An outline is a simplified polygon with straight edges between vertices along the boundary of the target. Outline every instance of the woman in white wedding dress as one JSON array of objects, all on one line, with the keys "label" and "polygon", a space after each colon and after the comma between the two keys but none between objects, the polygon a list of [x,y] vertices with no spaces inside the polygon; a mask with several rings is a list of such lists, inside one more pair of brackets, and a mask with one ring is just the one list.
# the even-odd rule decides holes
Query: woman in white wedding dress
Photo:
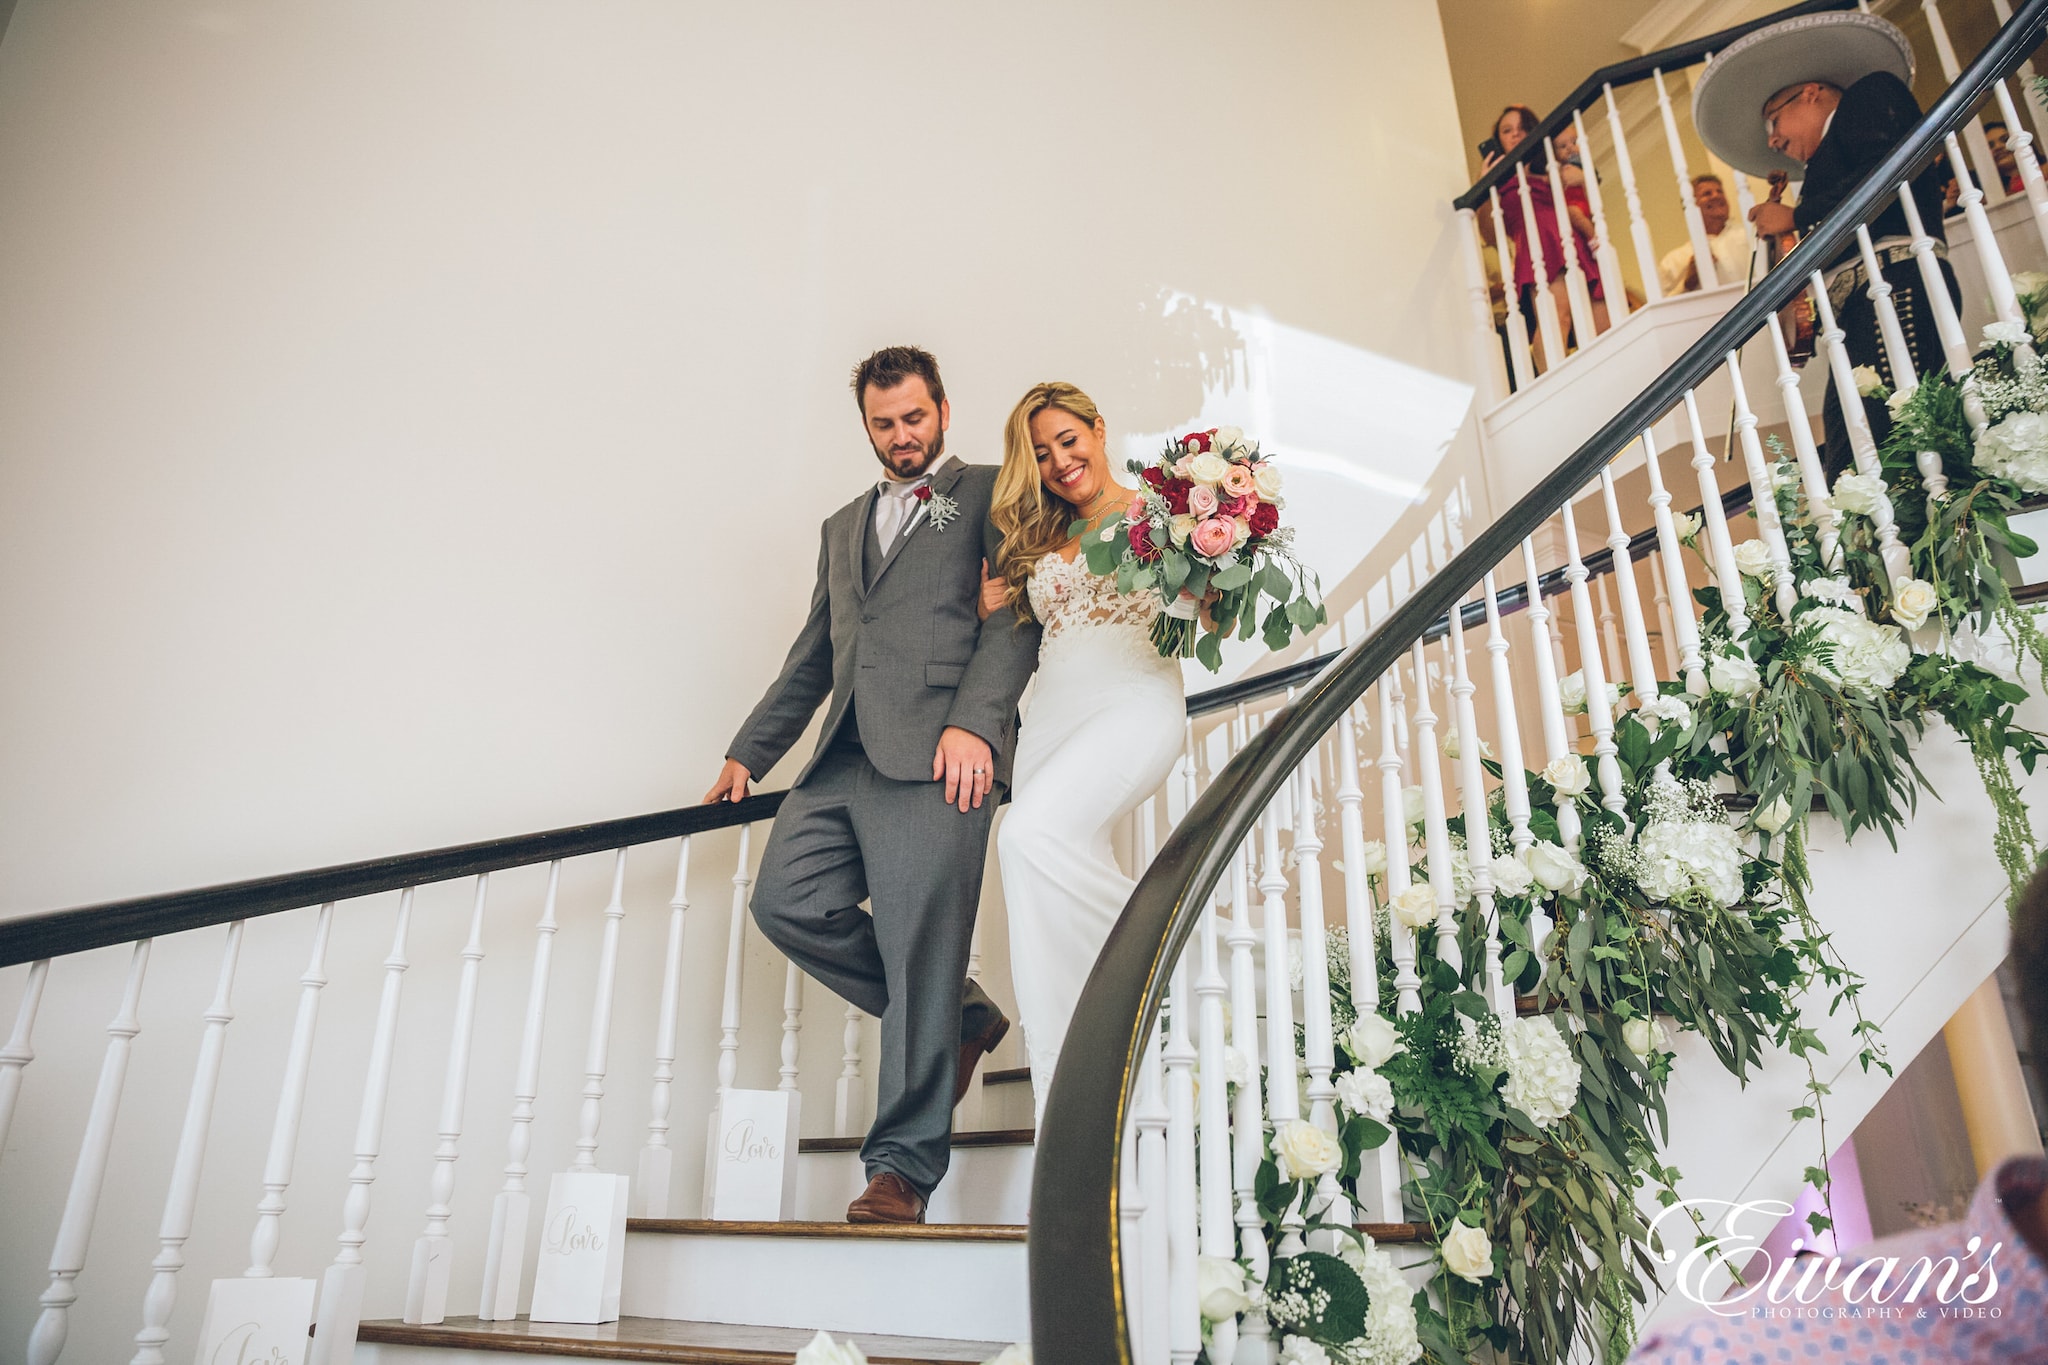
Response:
[{"label": "woman in white wedding dress", "polygon": [[1149,635],[1160,605],[1153,595],[1120,596],[1112,579],[1090,574],[1071,527],[1077,520],[1089,526],[1128,504],[1133,491],[1111,475],[1103,421],[1092,399],[1070,384],[1044,383],[1028,391],[1010,417],[990,515],[1004,537],[1000,559],[983,583],[982,615],[1012,612],[1043,627],[1039,663],[1016,750],[1010,803],[996,837],[1010,932],[1012,976],[1041,1120],[1054,1068],[1081,989],[1134,884],[1113,859],[1112,830],[1167,777],[1182,748],[1186,706],[1180,666],[1160,656]]}]

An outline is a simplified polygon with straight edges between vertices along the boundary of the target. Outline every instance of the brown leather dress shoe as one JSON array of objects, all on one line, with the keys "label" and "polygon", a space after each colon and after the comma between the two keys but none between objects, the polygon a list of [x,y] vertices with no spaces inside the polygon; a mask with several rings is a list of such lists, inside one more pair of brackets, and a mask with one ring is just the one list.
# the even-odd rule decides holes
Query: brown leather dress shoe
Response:
[{"label": "brown leather dress shoe", "polygon": [[853,1223],[881,1223],[920,1224],[924,1222],[926,1201],[904,1178],[890,1171],[883,1171],[874,1176],[863,1193],[848,1208],[847,1221]]},{"label": "brown leather dress shoe", "polygon": [[997,1047],[1011,1027],[1011,1021],[998,1013],[996,1020],[981,1034],[961,1044],[956,1079],[954,1101],[955,1107],[964,1099],[970,1087],[975,1070],[983,1058]]}]

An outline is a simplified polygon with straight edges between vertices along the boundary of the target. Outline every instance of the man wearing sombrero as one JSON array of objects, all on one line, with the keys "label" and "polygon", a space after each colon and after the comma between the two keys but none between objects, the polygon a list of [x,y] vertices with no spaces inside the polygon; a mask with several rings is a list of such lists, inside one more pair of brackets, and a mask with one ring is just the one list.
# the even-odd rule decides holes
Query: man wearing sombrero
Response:
[{"label": "man wearing sombrero", "polygon": [[[1760,203],[1750,216],[1759,233],[1776,236],[1812,230],[1913,130],[1923,115],[1909,87],[1915,64],[1909,40],[1895,25],[1858,11],[1808,15],[1761,29],[1734,42],[1707,65],[1694,91],[1694,125],[1711,150],[1738,169],[1758,176],[1802,179],[1797,206]],[[1868,226],[1915,367],[1924,373],[1944,363],[1933,318],[1910,247],[1908,223],[1894,193]],[[1889,385],[1891,378],[1857,245],[1852,239],[1822,271],[1852,365],[1873,366]],[[1923,225],[1937,239],[1936,253],[1953,300],[1959,296],[1943,239],[1941,177],[1930,165],[1910,182]],[[1830,385],[1824,404],[1825,461],[1831,477],[1850,466],[1852,459],[1838,398]],[[1881,443],[1890,430],[1890,414],[1881,402],[1864,401],[1873,436]]]}]

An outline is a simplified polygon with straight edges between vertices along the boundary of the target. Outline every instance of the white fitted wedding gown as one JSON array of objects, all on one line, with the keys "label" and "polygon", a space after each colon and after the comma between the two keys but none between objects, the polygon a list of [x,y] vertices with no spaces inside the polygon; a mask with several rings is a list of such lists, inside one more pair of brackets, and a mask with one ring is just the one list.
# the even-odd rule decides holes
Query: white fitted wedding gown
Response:
[{"label": "white fitted wedding gown", "polygon": [[1149,635],[1159,610],[1156,598],[1120,596],[1114,582],[1052,552],[1037,563],[1027,584],[1031,611],[1043,627],[1039,663],[1015,756],[1011,801],[996,838],[1010,933],[1012,975],[1040,1119],[1071,1015],[1099,951],[1135,885],[1113,858],[1113,828],[1165,780],[1182,748],[1186,706],[1180,666],[1160,656]]}]

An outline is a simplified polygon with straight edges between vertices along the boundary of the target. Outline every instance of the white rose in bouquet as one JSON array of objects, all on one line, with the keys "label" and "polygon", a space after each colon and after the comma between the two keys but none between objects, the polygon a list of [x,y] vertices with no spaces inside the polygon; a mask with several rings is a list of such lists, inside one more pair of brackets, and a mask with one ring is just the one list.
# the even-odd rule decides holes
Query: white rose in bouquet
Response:
[{"label": "white rose in bouquet", "polygon": [[1761,687],[1761,677],[1756,665],[1745,655],[1732,653],[1715,656],[1709,663],[1708,678],[1713,689],[1738,700],[1754,695]]},{"label": "white rose in bouquet", "polygon": [[1559,696],[1563,711],[1570,716],[1585,713],[1587,704],[1586,694],[1587,690],[1582,669],[1568,675],[1559,682]]},{"label": "white rose in bouquet", "polygon": [[819,1331],[813,1339],[796,1353],[793,1365],[867,1365],[867,1359],[863,1351],[854,1342],[838,1343],[825,1331]]},{"label": "white rose in bouquet", "polygon": [[1739,573],[1747,577],[1762,578],[1768,575],[1772,568],[1772,560],[1768,547],[1760,540],[1750,540],[1734,546],[1734,560]]},{"label": "white rose in bouquet", "polygon": [[2032,493],[2048,492],[2048,419],[2030,410],[2011,414],[1986,430],[1977,442],[1972,462],[1980,472],[2009,481],[2024,491]]},{"label": "white rose in bouquet", "polygon": [[1847,690],[1872,694],[1891,688],[1912,660],[1911,647],[1897,627],[1872,623],[1856,612],[1841,608],[1821,607],[1806,613],[1801,623],[1820,626],[1825,658],[1819,661]]},{"label": "white rose in bouquet", "polygon": [[1171,517],[1169,524],[1169,533],[1174,544],[1179,545],[1184,544],[1201,519],[1187,513]]},{"label": "white rose in bouquet", "polygon": [[1545,1128],[1570,1113],[1580,1088],[1580,1069],[1569,1045],[1548,1018],[1539,1015],[1505,1020],[1502,1025],[1502,1037],[1506,1055],[1506,1077],[1501,1097]]},{"label": "white rose in bouquet", "polygon": [[1446,1268],[1453,1274],[1475,1285],[1481,1284],[1493,1271],[1493,1249],[1490,1239],[1483,1229],[1458,1222],[1444,1237],[1440,1250]]},{"label": "white rose in bouquet", "polygon": [[1228,1320],[1249,1308],[1252,1299],[1247,1292],[1243,1268],[1234,1260],[1223,1257],[1203,1255],[1196,1259],[1196,1283],[1200,1311],[1204,1319],[1213,1322]]},{"label": "white rose in bouquet", "polygon": [[1775,834],[1785,826],[1791,818],[1792,812],[1789,802],[1781,796],[1757,810],[1754,816],[1754,823],[1757,828],[1768,834]]},{"label": "white rose in bouquet", "polygon": [[2030,341],[2030,335],[2022,322],[2001,320],[1986,324],[1983,329],[1983,341],[1985,345],[2000,345],[2017,346]]},{"label": "white rose in bouquet", "polygon": [[1281,1125],[1274,1134],[1273,1145],[1280,1180],[1287,1181],[1316,1178],[1340,1169],[1344,1153],[1337,1140],[1308,1121],[1296,1119]]},{"label": "white rose in bouquet", "polygon": [[1346,1049],[1360,1066],[1375,1071],[1393,1056],[1405,1050],[1405,1044],[1391,1021],[1375,1013],[1360,1014],[1345,1036]]},{"label": "white rose in bouquet", "polygon": [[1653,1051],[1663,1051],[1668,1041],[1668,1036],[1662,1026],[1652,1019],[1639,1015],[1624,1022],[1623,1031],[1624,1044],[1639,1058],[1647,1060]]},{"label": "white rose in bouquet", "polygon": [[1375,1070],[1354,1069],[1337,1078],[1335,1085],[1337,1099],[1347,1112],[1385,1123],[1393,1112],[1394,1100],[1389,1081]]},{"label": "white rose in bouquet", "polygon": [[1887,499],[1887,491],[1881,477],[1877,474],[1845,473],[1837,479],[1830,500],[1837,511],[1866,516],[1874,516]]},{"label": "white rose in bouquet", "polygon": [[1419,785],[1405,787],[1402,792],[1403,816],[1405,824],[1411,828],[1423,823],[1425,818],[1425,807],[1423,791]]},{"label": "white rose in bouquet", "polygon": [[1555,843],[1540,840],[1527,850],[1525,855],[1531,876],[1548,890],[1570,896],[1576,895],[1586,881],[1587,871],[1574,855]]},{"label": "white rose in bouquet", "polygon": [[1884,388],[1883,379],[1875,367],[1868,365],[1854,366],[1852,373],[1852,378],[1859,395],[1867,398],[1873,396]]},{"label": "white rose in bouquet", "polygon": [[1377,877],[1385,874],[1387,868],[1388,856],[1385,844],[1378,840],[1370,840],[1364,844],[1361,858],[1362,870],[1369,876]]},{"label": "white rose in bouquet", "polygon": [[1589,790],[1591,779],[1586,764],[1577,757],[1566,755],[1553,760],[1546,765],[1540,774],[1559,794],[1569,797],[1582,795]]},{"label": "white rose in bouquet", "polygon": [[1699,892],[1715,905],[1725,907],[1739,902],[1743,892],[1743,853],[1737,831],[1725,822],[1714,820],[1664,820],[1647,825],[1636,839],[1639,869],[1636,879],[1644,892],[1654,900],[1670,902],[1689,892]]},{"label": "white rose in bouquet", "polygon": [[[1443,752],[1447,758],[1455,760],[1462,757],[1462,742],[1459,731],[1454,728],[1446,733],[1442,746]],[[1490,758],[1494,756],[1490,746],[1482,737],[1478,742],[1478,751],[1481,758]]]},{"label": "white rose in bouquet", "polygon": [[1417,882],[1393,897],[1390,906],[1391,912],[1400,923],[1412,930],[1418,930],[1432,924],[1437,916],[1434,891],[1427,882]]},{"label": "white rose in bouquet", "polygon": [[1894,581],[1890,613],[1894,622],[1908,630],[1916,630],[1926,624],[1938,605],[1936,590],[1930,583],[1916,578],[1900,577]]},{"label": "white rose in bouquet", "polygon": [[1260,498],[1267,502],[1278,502],[1284,486],[1282,472],[1278,466],[1269,462],[1262,462],[1254,472],[1254,486]]},{"label": "white rose in bouquet", "polygon": [[1527,866],[1519,859],[1511,854],[1502,854],[1492,860],[1491,870],[1494,887],[1497,892],[1514,897],[1526,897],[1534,886],[1534,879]]},{"label": "white rose in bouquet", "polygon": [[1212,441],[1214,448],[1221,452],[1230,452],[1246,445],[1243,429],[1233,426],[1221,426],[1214,431]]},{"label": "white rose in bouquet", "polygon": [[1212,451],[1200,453],[1187,461],[1187,477],[1198,483],[1213,487],[1221,482],[1231,467],[1231,463]]},{"label": "white rose in bouquet", "polygon": [[1694,541],[1702,527],[1702,517],[1696,513],[1685,513],[1674,518],[1674,530],[1679,541],[1689,544]]}]

